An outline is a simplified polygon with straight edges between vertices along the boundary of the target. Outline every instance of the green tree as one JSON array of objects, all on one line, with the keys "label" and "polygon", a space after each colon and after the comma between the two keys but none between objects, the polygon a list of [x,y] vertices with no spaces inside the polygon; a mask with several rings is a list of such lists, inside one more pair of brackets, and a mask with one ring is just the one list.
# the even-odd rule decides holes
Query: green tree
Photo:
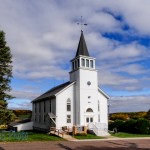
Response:
[{"label": "green tree", "polygon": [[15,116],[12,111],[8,110],[7,107],[7,100],[13,98],[9,93],[11,89],[10,85],[9,85],[11,81],[12,75],[12,57],[10,49],[7,45],[6,41],[5,40],[5,33],[2,31],[0,31],[0,124],[4,124],[10,122],[8,121],[12,121],[15,117]]}]

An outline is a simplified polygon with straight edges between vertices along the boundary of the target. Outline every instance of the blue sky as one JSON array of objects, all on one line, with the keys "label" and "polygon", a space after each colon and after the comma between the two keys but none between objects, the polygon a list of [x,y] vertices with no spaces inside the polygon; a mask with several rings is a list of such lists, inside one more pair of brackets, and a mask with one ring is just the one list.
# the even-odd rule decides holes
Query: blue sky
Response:
[{"label": "blue sky", "polygon": [[150,109],[150,65],[150,22],[149,18],[150,14],[150,0],[125,0],[121,1],[117,0],[80,0],[80,2],[75,0],[45,0],[41,1],[33,0],[12,0],[0,0],[0,30],[4,30],[6,34],[6,40],[11,49],[13,56],[13,78],[11,83],[12,89],[11,94],[17,98],[9,101],[8,107],[12,109],[31,109],[31,100],[53,87],[69,80],[70,61],[75,55],[80,35],[80,27],[76,23],[80,20],[80,16],[83,16],[83,21],[89,25],[84,28],[84,33],[89,52],[91,56],[96,58],[96,63],[99,74],[99,86],[111,97],[110,102],[110,112],[139,111],[146,111]]}]

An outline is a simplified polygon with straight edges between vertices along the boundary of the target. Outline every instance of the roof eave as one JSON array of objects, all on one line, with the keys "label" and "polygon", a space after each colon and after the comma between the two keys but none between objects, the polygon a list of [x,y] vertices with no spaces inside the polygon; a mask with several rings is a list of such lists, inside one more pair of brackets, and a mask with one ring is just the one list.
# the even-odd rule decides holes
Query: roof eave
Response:
[{"label": "roof eave", "polygon": [[75,80],[74,82],[73,82],[63,89],[54,95],[57,96],[58,95],[66,89],[68,88],[76,82]]},{"label": "roof eave", "polygon": [[110,96],[109,96],[102,90],[98,87],[98,90],[108,99],[110,99]]}]

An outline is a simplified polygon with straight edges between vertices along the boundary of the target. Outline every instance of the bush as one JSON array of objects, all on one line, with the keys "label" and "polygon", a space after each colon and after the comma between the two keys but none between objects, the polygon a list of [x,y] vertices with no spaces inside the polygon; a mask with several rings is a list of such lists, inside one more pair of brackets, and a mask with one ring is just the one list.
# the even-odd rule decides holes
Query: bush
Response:
[{"label": "bush", "polygon": [[148,120],[144,119],[138,119],[136,123],[137,133],[142,134],[149,134],[150,132],[150,122]]},{"label": "bush", "polygon": [[117,120],[113,122],[109,123],[109,130],[112,130],[116,128],[118,130],[116,131],[129,133],[140,134],[150,134],[150,122],[148,120],[140,118],[141,119],[134,120],[136,119],[131,119],[126,121],[118,120]]},{"label": "bush", "polygon": [[131,119],[127,121],[124,123],[124,132],[131,133],[136,133],[137,132],[136,129],[136,123],[137,121],[133,119]]},{"label": "bush", "polygon": [[124,121],[120,120],[116,120],[116,121],[110,123],[109,126],[109,130],[114,130],[116,127],[117,131],[121,132],[122,130],[123,132],[124,125]]}]

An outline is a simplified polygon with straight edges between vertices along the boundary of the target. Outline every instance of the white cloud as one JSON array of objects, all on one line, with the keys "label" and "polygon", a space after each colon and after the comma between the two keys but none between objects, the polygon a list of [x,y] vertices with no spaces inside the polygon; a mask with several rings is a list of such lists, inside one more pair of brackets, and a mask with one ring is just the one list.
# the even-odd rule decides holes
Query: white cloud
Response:
[{"label": "white cloud", "polygon": [[133,112],[144,111],[148,111],[150,109],[149,105],[150,107],[150,100],[149,102],[150,96],[125,96],[123,97],[111,97],[110,102],[110,113],[117,112]]},{"label": "white cloud", "polygon": [[[126,43],[104,37],[102,33],[109,33],[116,32],[128,37],[130,36],[149,37],[150,33],[150,20],[149,22],[150,11],[149,7],[150,1],[146,0],[128,0],[124,1],[112,0],[81,0],[80,3],[74,0],[70,1],[69,0],[59,1],[52,0],[38,1],[20,1],[16,0],[12,1],[8,0],[1,0],[2,5],[0,5],[0,19],[1,21],[0,28],[6,32],[6,38],[10,47],[11,47],[13,55],[13,70],[14,78],[28,79],[32,80],[45,79],[63,79],[68,80],[69,62],[75,55],[80,34],[80,28],[76,23],[80,20],[80,16],[83,15],[83,21],[89,25],[83,29],[90,55],[96,57],[97,63],[97,68],[99,71],[99,81],[100,85],[109,87],[114,90],[122,90],[129,91],[142,90],[146,88],[150,88],[150,82],[149,78],[150,72],[148,67],[144,65],[144,61],[148,61],[149,57],[149,48],[140,44],[138,40],[133,41],[135,42]],[[33,92],[24,94],[20,91],[15,90],[13,93],[21,98],[28,98],[34,96]],[[125,31],[122,29],[123,25],[129,26],[129,30]],[[121,16],[123,20],[116,19],[115,16]]]}]

